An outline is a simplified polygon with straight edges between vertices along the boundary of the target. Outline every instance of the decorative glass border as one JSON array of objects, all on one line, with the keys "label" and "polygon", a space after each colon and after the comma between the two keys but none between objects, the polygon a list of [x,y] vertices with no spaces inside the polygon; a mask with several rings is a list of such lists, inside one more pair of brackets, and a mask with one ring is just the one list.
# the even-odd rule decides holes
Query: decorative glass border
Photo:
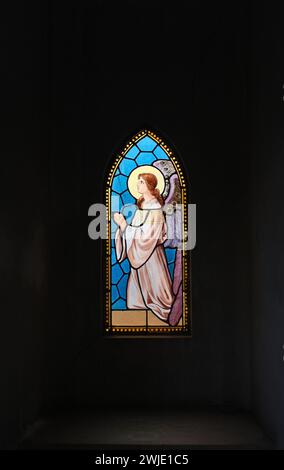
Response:
[{"label": "decorative glass border", "polygon": [[[107,335],[126,335],[130,333],[133,336],[158,334],[159,337],[165,334],[180,336],[182,334],[191,337],[192,332],[191,323],[191,303],[188,294],[189,289],[188,276],[190,275],[189,262],[189,251],[184,249],[185,243],[184,232],[188,232],[188,206],[186,185],[185,180],[180,164],[170,148],[152,131],[146,129],[140,131],[130,139],[122,151],[116,157],[111,167],[107,178],[105,195],[106,199],[106,224],[107,228],[106,249],[105,266],[106,296],[104,330]],[[159,144],[168,156],[175,168],[181,188],[181,196],[183,211],[183,248],[182,252],[183,286],[183,301],[182,326],[145,326],[141,327],[111,326],[111,314],[112,310],[111,303],[111,193],[113,178],[118,167],[127,152],[138,142],[147,135]]]}]

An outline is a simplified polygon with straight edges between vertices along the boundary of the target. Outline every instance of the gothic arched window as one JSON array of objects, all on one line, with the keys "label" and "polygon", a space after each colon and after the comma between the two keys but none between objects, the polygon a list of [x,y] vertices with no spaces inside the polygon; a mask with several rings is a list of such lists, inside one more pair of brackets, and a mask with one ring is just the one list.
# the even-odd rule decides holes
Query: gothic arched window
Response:
[{"label": "gothic arched window", "polygon": [[179,162],[173,151],[154,133],[148,130],[142,130],[131,139],[112,164],[107,180],[106,198],[107,216],[106,267],[106,297],[105,330],[106,334],[157,335],[170,335],[191,334],[189,299],[188,291],[189,279],[189,259],[186,247],[186,238],[188,219],[187,193],[186,182]]}]

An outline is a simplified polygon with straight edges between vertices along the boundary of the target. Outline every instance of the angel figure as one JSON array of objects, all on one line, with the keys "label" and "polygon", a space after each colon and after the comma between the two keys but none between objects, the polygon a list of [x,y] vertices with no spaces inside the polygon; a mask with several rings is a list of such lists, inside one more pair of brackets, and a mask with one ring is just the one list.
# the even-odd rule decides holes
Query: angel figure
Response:
[{"label": "angel figure", "polygon": [[[137,197],[137,209],[130,224],[128,224],[123,214],[116,212],[113,219],[118,226],[115,235],[115,247],[118,263],[128,258],[131,268],[128,279],[126,300],[128,309],[149,309],[160,319],[167,322],[175,299],[172,282],[165,253],[164,243],[167,239],[167,225],[163,210],[164,200],[161,194],[165,186],[164,176],[158,168],[148,167],[147,173],[139,166],[131,174],[128,183],[129,191]],[[132,189],[135,183],[135,190]]]}]

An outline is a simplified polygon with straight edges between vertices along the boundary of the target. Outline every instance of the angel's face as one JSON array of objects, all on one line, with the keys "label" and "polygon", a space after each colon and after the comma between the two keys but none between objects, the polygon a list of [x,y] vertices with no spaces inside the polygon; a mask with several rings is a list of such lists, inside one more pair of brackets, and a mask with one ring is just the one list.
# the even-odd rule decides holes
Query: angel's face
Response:
[{"label": "angel's face", "polygon": [[137,183],[137,189],[139,193],[143,195],[144,193],[148,191],[147,185],[145,181],[144,181],[142,177],[139,177]]}]

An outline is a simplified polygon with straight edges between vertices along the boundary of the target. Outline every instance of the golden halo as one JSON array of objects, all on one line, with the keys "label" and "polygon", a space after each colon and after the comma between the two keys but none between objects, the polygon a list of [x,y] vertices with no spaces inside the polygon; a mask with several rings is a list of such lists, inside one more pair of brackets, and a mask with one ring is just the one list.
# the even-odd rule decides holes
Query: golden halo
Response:
[{"label": "golden halo", "polygon": [[128,189],[132,196],[137,200],[142,195],[138,192],[137,188],[137,184],[138,176],[141,173],[150,173],[154,174],[157,178],[158,184],[157,182],[157,187],[160,191],[161,195],[162,194],[165,188],[165,181],[163,173],[157,168],[150,165],[143,165],[133,169],[128,178]]}]

